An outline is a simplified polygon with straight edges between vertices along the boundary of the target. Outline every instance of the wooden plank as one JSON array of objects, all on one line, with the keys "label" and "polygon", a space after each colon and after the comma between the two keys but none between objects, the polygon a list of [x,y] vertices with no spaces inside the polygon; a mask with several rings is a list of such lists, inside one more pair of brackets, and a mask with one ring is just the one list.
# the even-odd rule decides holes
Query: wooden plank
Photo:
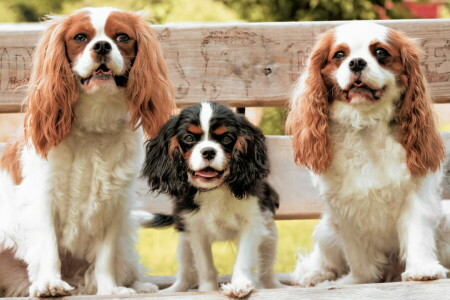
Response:
[{"label": "wooden plank", "polygon": [[[450,279],[443,279],[443,280],[416,282],[403,282],[351,285],[338,287],[320,288],[312,288],[290,287],[278,289],[263,289],[257,290],[244,299],[272,300],[274,299],[281,300],[301,299],[303,300],[318,299],[423,299],[445,299],[450,293]],[[221,300],[231,299],[217,292],[186,292],[184,293],[162,294],[143,294],[125,295],[103,296],[71,296],[59,298],[66,300],[90,300],[119,299],[123,300],[130,299],[168,299],[172,300],[179,299],[187,300],[191,299],[198,300]],[[6,300],[23,300],[32,298],[3,298]]]},{"label": "wooden plank", "polygon": [[[170,73],[170,78],[176,88],[176,99],[179,106],[184,106],[208,99],[219,101],[234,106],[285,106],[291,92],[292,85],[303,68],[312,46],[318,35],[331,27],[341,24],[343,22],[285,22],[281,23],[259,23],[187,24],[157,25],[153,26],[163,46]],[[43,28],[41,24],[25,25],[0,24],[0,112],[8,112],[19,111],[24,98],[25,85],[29,79],[29,68],[34,47]],[[418,38],[426,53],[422,64],[430,84],[432,97],[435,102],[450,102],[450,44],[448,40],[450,33],[450,20],[399,20],[379,21],[381,24],[404,31],[413,37]]]},{"label": "wooden plank", "polygon": [[[157,285],[160,289],[164,289],[172,285],[175,281],[176,280],[176,276],[151,276],[150,279],[151,282]],[[277,276],[278,280],[282,283],[286,285],[292,285],[291,281],[291,277],[289,273],[278,273]],[[232,282],[231,281],[231,275],[221,275],[218,280],[219,284]]]},{"label": "wooden plank", "polygon": [[[281,204],[275,219],[283,220],[292,219],[314,219],[319,218],[322,210],[322,203],[315,188],[312,184],[308,172],[304,169],[293,164],[293,157],[290,137],[286,136],[267,136],[267,142],[269,157],[271,164],[271,173],[268,180],[279,193]],[[164,195],[155,195],[149,194],[147,185],[145,181],[140,179],[137,185],[136,191],[142,204],[142,208],[155,213],[161,213],[170,214],[172,210],[171,199]],[[447,150],[447,162],[445,166],[446,177],[443,183],[443,199],[450,199],[450,133],[446,132],[441,134],[446,144]],[[4,145],[0,144],[0,153]]]}]

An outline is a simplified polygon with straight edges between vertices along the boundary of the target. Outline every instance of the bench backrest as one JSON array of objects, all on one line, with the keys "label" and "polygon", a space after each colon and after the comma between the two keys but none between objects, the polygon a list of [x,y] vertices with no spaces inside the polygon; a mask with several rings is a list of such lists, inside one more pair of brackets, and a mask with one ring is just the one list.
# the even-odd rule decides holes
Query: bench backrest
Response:
[{"label": "bench backrest", "polygon": [[[277,23],[191,24],[161,25],[153,26],[162,44],[169,69],[171,80],[175,87],[177,104],[181,107],[209,99],[222,102],[235,107],[270,106],[286,106],[293,84],[304,66],[316,38],[324,31],[343,22],[289,22]],[[0,24],[0,112],[20,112],[28,79],[32,53],[44,26],[39,24]],[[292,151],[289,137],[269,137],[267,139],[272,170],[269,180],[280,194],[281,204],[277,217],[281,219],[318,218],[322,207],[316,190],[312,187],[307,171],[294,165],[292,159]],[[450,45],[448,41],[450,34],[450,20],[397,20],[378,22],[384,25],[401,30],[418,39],[425,52],[422,63],[429,85],[433,101],[441,103],[450,103]],[[137,191],[145,206],[149,211],[170,213],[170,200],[162,195],[156,197],[148,194],[146,184],[141,180]],[[443,198],[450,199],[450,180],[446,179],[444,186]],[[443,134],[448,149],[450,149],[450,134]]]}]

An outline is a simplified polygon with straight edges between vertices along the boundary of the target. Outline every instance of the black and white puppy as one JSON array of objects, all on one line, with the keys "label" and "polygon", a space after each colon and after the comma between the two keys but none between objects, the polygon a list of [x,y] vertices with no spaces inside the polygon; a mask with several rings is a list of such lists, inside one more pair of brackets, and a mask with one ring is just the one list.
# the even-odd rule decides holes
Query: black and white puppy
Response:
[{"label": "black and white puppy", "polygon": [[[173,221],[179,233],[179,244],[178,249],[179,269],[176,282],[165,292],[176,292],[185,291],[198,285],[199,291],[212,291],[218,289],[217,271],[214,266],[211,250],[211,243],[215,241],[234,240],[238,242],[238,251],[231,282],[222,286],[221,291],[228,296],[243,297],[251,292],[255,287],[274,288],[282,285],[277,281],[273,268],[276,256],[277,232],[273,217],[279,204],[278,195],[265,181],[269,171],[269,167],[263,133],[243,117],[234,113],[227,106],[214,102],[204,102],[184,109],[163,126],[158,136],[148,141],[146,147],[146,158],[143,171],[151,190],[168,194],[174,198],[174,206]],[[160,216],[163,223],[167,224],[167,217]],[[153,227],[158,221],[153,220],[148,226]]]}]

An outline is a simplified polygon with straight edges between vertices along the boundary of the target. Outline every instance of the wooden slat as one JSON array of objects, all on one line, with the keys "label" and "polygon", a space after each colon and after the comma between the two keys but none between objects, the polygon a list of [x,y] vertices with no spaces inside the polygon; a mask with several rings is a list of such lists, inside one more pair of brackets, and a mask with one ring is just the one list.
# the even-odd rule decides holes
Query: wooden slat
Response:
[{"label": "wooden slat", "polygon": [[[156,31],[163,46],[170,73],[170,78],[176,88],[176,100],[180,107],[208,99],[216,100],[234,106],[284,106],[291,92],[291,86],[304,66],[314,41],[320,33],[343,22],[288,22],[284,23],[195,24],[182,24],[153,26]],[[31,56],[43,26],[38,24],[32,25],[0,24],[0,112],[11,112],[19,110],[24,98],[24,86],[28,81]],[[378,22],[391,27],[403,30],[411,36],[420,39],[426,54],[423,61],[423,66],[430,84],[432,97],[435,102],[450,102],[450,44],[448,40],[450,33],[450,20],[392,20]]]},{"label": "wooden slat", "polygon": [[[158,285],[159,289],[164,289],[170,286],[175,282],[176,278],[176,276],[150,276],[150,281],[155,284]],[[276,275],[278,276],[277,277],[280,282],[285,285],[292,285],[291,277],[289,273],[280,273]],[[219,284],[232,282],[231,281],[231,275],[221,275],[218,280]]]},{"label": "wooden slat", "polygon": [[[353,285],[325,288],[312,288],[290,287],[278,289],[265,289],[257,290],[244,299],[272,300],[274,299],[281,300],[285,300],[300,299],[304,300],[315,299],[447,299],[450,292],[450,279],[441,280],[420,282],[403,282]],[[168,299],[173,300],[177,299],[190,300],[222,300],[231,299],[222,295],[218,292],[188,292],[184,293],[162,294],[144,294],[126,295],[104,296],[72,296],[60,298],[66,300],[93,300],[116,299],[126,300],[127,299]],[[3,298],[6,300],[23,300],[31,298]]]},{"label": "wooden slat", "polygon": [[[280,195],[281,204],[275,219],[304,219],[319,218],[322,210],[322,203],[315,188],[313,186],[306,170],[293,164],[293,157],[290,137],[286,136],[268,136],[267,141],[270,163],[271,161],[271,173],[269,176],[269,181]],[[164,195],[157,196],[149,194],[147,185],[145,181],[140,179],[137,185],[137,193],[142,203],[144,209],[156,213],[161,213],[170,214],[172,210],[171,202],[170,198]],[[447,150],[447,162],[445,167],[446,177],[443,183],[443,199],[450,199],[450,133],[446,132],[441,134],[446,144]],[[0,151],[1,151],[4,144],[0,144]]]}]

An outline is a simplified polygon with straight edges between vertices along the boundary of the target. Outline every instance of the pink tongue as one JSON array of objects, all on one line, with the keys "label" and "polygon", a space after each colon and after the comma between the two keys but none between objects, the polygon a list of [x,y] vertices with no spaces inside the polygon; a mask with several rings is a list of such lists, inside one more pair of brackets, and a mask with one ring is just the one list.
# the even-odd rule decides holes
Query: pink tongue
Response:
[{"label": "pink tongue", "polygon": [[217,176],[218,174],[218,172],[214,171],[198,171],[194,173],[196,174],[195,175],[206,178],[212,178]]}]

